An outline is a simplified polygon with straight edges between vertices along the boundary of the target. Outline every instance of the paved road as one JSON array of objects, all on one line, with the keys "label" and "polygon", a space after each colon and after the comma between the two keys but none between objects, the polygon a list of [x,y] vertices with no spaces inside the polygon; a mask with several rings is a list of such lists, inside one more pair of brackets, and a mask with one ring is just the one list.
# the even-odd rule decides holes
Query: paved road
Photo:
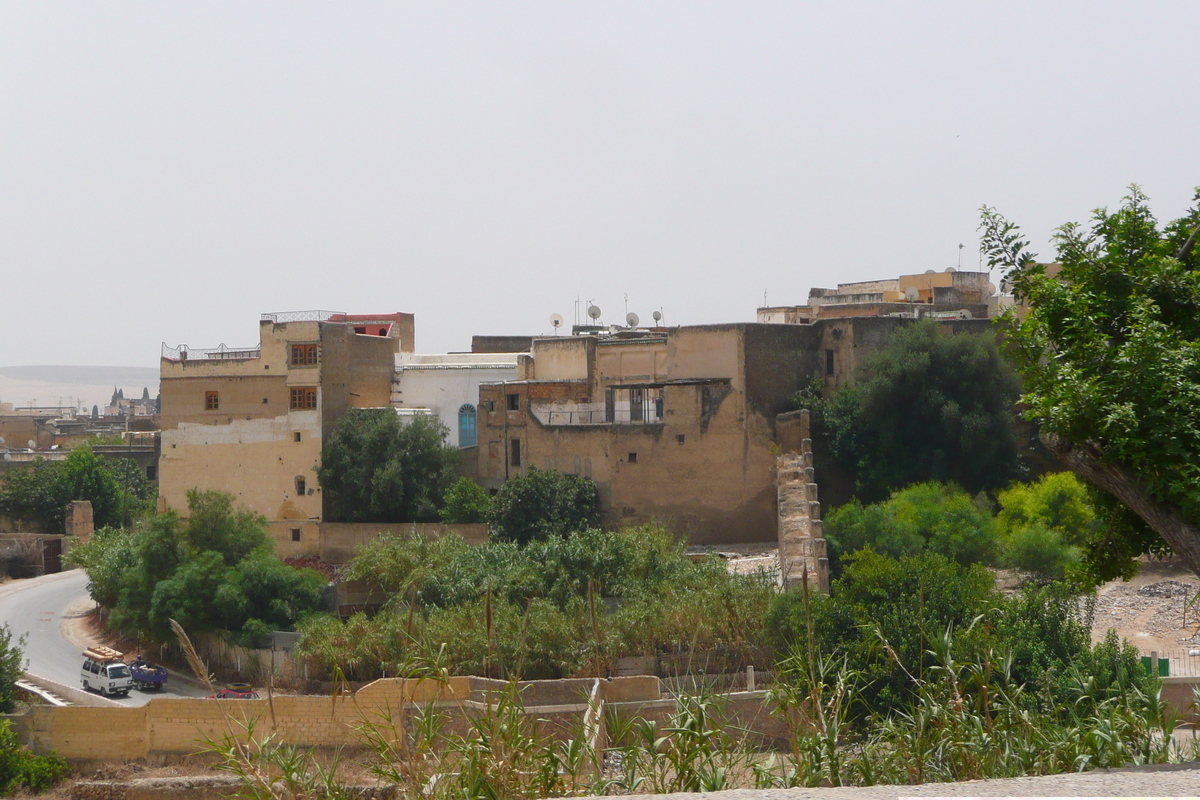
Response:
[{"label": "paved road", "polygon": [[[70,571],[31,579],[13,581],[0,586],[0,622],[8,622],[15,638],[23,634],[27,636],[25,648],[29,673],[70,687],[81,688],[80,673],[82,662],[81,648],[67,639],[63,632],[64,614],[78,614],[82,601],[88,598],[86,573],[81,570]],[[200,686],[178,680],[174,674],[169,681],[169,690],[158,692],[133,689],[128,698],[112,698],[117,704],[137,706],[143,705],[155,697],[203,697],[208,693]]]}]

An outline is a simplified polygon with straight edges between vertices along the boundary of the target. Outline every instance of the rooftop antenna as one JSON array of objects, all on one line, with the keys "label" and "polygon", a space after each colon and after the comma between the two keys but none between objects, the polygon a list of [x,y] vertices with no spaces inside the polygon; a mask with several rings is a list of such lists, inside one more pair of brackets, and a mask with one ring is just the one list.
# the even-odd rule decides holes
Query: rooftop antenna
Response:
[{"label": "rooftop antenna", "polygon": [[962,267],[962,252],[964,247],[964,243],[959,243],[958,248],[958,262],[957,266],[960,271]]},{"label": "rooftop antenna", "polygon": [[557,313],[553,313],[550,318],[551,325],[554,329],[554,335],[557,336],[558,330],[562,325],[564,321],[563,316]]},{"label": "rooftop antenna", "polygon": [[628,317],[629,312],[628,311],[628,294],[626,293],[622,296],[624,296],[624,300],[626,316]]},{"label": "rooftop antenna", "polygon": [[766,289],[764,289],[764,297],[763,306],[764,308],[768,307],[768,303],[767,299],[768,293]]}]

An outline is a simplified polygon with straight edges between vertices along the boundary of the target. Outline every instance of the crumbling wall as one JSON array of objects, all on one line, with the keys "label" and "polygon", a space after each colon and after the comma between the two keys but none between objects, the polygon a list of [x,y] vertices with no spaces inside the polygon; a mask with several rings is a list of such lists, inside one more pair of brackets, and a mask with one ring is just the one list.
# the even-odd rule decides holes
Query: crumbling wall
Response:
[{"label": "crumbling wall", "polygon": [[[823,536],[813,459],[809,411],[804,410],[781,415],[777,419],[778,442],[783,452],[777,456],[778,525],[780,572],[783,588],[798,585],[807,578],[809,586],[823,592],[829,592],[829,574],[825,540]],[[799,450],[794,449],[798,441]]]}]

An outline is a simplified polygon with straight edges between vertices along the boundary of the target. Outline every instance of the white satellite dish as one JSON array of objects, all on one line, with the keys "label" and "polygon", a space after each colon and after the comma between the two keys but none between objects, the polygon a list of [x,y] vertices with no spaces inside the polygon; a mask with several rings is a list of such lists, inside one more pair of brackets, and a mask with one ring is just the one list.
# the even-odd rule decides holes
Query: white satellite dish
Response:
[{"label": "white satellite dish", "polygon": [[911,287],[905,290],[905,297],[907,301],[912,302],[917,302],[919,299],[919,291],[915,287]]},{"label": "white satellite dish", "polygon": [[935,274],[936,271],[933,269],[927,269],[924,274]]},{"label": "white satellite dish", "polygon": [[587,310],[587,313],[590,318],[594,320],[598,320],[602,314],[601,310],[598,306],[594,305],[590,305]]},{"label": "white satellite dish", "polygon": [[0,437],[0,445],[2,445],[5,443],[5,439],[2,437]]},{"label": "white satellite dish", "polygon": [[988,289],[989,295],[993,295],[997,294],[997,286],[993,283],[989,282]]},{"label": "white satellite dish", "polygon": [[550,322],[553,328],[557,329],[561,327],[564,323],[564,319],[561,314],[553,313],[550,318]]},{"label": "white satellite dish", "polygon": [[953,274],[954,273],[958,270],[954,267],[949,267],[945,269],[945,273]]},{"label": "white satellite dish", "polygon": [[27,442],[28,448],[32,450],[37,448],[35,447],[37,447],[36,441],[32,440],[28,440]]},{"label": "white satellite dish", "polygon": [[637,314],[633,312],[629,312],[626,317],[627,326],[632,328],[637,326],[640,320]]},{"label": "white satellite dish", "polygon": [[653,320],[657,323],[662,320],[662,313],[656,310],[652,314]]}]

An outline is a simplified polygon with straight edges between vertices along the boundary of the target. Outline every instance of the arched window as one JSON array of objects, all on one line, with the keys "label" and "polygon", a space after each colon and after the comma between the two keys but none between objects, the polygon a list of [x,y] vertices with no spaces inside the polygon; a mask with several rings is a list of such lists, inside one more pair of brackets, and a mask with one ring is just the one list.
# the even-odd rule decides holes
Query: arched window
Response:
[{"label": "arched window", "polygon": [[460,447],[471,447],[477,445],[477,428],[476,407],[470,404],[465,404],[460,407],[458,414],[458,442]]}]

